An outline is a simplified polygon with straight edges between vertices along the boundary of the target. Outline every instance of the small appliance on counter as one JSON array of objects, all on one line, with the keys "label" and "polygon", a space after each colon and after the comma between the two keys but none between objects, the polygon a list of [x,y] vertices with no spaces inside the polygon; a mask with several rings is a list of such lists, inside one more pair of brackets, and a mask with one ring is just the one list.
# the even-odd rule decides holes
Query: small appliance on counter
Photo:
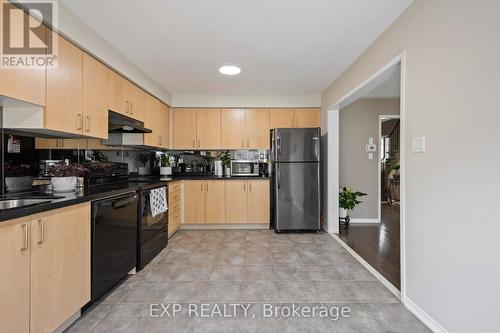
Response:
[{"label": "small appliance on counter", "polygon": [[40,160],[39,163],[39,176],[42,177],[49,177],[48,172],[48,171],[50,167],[58,164],[63,162],[63,160]]},{"label": "small appliance on counter", "polygon": [[218,177],[222,177],[223,175],[223,168],[222,161],[220,160],[216,160],[214,163],[214,176]]},{"label": "small appliance on counter", "polygon": [[258,160],[231,160],[231,176],[238,177],[238,176],[245,177],[251,177],[253,176],[258,177],[259,175],[259,164]]}]

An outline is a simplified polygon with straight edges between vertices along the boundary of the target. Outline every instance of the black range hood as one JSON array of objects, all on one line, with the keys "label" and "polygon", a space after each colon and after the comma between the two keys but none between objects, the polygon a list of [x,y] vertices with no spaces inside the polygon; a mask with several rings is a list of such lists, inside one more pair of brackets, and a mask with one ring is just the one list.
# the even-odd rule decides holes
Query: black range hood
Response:
[{"label": "black range hood", "polygon": [[144,127],[144,123],[140,121],[112,111],[109,111],[108,119],[109,127],[108,133],[152,133],[152,130]]}]

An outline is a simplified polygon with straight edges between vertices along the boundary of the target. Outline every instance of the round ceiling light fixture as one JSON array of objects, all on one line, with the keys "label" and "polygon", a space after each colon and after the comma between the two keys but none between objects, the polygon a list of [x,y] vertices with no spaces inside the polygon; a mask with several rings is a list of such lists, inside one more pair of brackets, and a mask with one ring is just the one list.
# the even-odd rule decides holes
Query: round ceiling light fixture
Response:
[{"label": "round ceiling light fixture", "polygon": [[241,68],[235,65],[224,65],[219,68],[219,72],[222,74],[231,76],[240,74],[241,72]]}]

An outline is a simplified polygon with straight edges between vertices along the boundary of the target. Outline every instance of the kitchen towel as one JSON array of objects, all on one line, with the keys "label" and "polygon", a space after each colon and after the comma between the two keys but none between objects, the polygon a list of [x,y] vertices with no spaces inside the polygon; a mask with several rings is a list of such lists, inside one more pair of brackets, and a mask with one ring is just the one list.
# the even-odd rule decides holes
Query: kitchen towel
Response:
[{"label": "kitchen towel", "polygon": [[150,191],[150,207],[152,216],[154,217],[158,215],[167,211],[168,210],[166,194],[166,189],[167,188],[163,187],[162,188],[154,189]]}]

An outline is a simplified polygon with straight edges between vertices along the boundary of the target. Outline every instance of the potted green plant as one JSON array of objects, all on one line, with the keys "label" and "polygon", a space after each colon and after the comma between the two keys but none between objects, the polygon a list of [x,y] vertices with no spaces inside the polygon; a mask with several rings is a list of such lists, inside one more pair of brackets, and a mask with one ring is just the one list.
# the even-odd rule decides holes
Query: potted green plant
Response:
[{"label": "potted green plant", "polygon": [[221,162],[223,171],[225,176],[230,176],[231,174],[230,168],[231,158],[230,154],[228,150],[227,150],[223,152],[221,152],[218,156],[218,157]]},{"label": "potted green plant", "polygon": [[51,180],[52,186],[54,191],[59,192],[70,192],[75,191],[77,183],[77,177],[84,177],[88,169],[76,163],[66,165],[64,162],[60,162],[60,163],[50,166],[47,171],[48,175],[51,176]]},{"label": "potted green plant", "polygon": [[158,156],[158,160],[160,165],[160,175],[171,175],[172,173],[172,168],[170,164],[170,160],[168,154],[164,153],[162,153]]},{"label": "potted green plant", "polygon": [[352,211],[357,205],[361,203],[358,199],[359,197],[368,195],[366,193],[355,191],[350,187],[344,187],[339,194],[339,217],[344,218],[349,218]]},{"label": "potted green plant", "polygon": [[398,163],[396,164],[395,164],[391,167],[391,171],[395,171],[394,172],[392,175],[392,179],[397,180],[401,179],[400,178],[400,172],[399,174],[400,168],[400,164]]},{"label": "potted green plant", "polygon": [[4,169],[5,181],[6,189],[11,192],[16,191],[20,191],[32,188],[33,179],[31,169],[29,165],[22,164],[20,165],[13,165],[10,163],[6,163]]}]

